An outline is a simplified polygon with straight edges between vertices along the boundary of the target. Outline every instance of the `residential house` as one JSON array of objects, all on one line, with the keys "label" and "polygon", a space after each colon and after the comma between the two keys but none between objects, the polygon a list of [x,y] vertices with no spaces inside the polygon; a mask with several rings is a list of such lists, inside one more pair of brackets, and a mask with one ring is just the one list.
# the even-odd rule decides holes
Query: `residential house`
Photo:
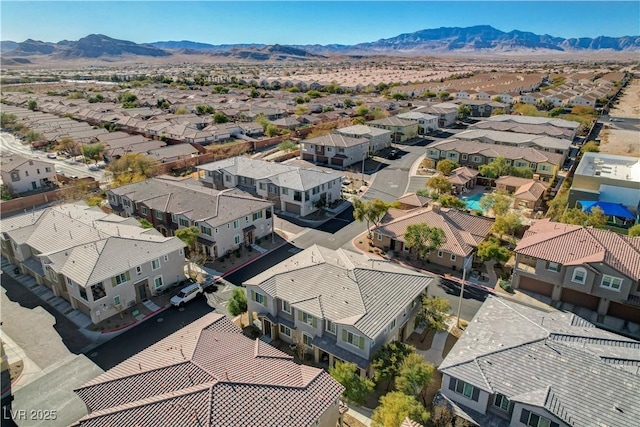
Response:
[{"label": "residential house", "polygon": [[392,142],[397,143],[405,142],[414,138],[418,135],[419,125],[417,121],[411,120],[406,120],[399,118],[396,116],[392,116],[367,122],[367,124],[373,127],[390,131]]},{"label": "residential house", "polygon": [[1,224],[2,253],[12,263],[18,266],[22,273],[32,275],[37,283],[50,289],[54,295],[65,299],[75,308],[88,315],[94,324],[113,316],[184,279],[184,242],[174,237],[166,237],[153,229],[143,229],[137,221],[105,213],[98,208],[78,203],[61,205],[4,219]]},{"label": "residential house", "polygon": [[114,425],[129,425],[134,419],[135,425],[142,427],[177,425],[188,427],[217,426],[267,426],[284,425],[330,427],[342,424],[342,414],[347,408],[339,401],[344,388],[324,370],[295,363],[293,357],[259,340],[252,340],[243,335],[240,329],[222,314],[209,313],[145,349],[75,390],[87,407],[88,413],[73,425],[81,427]]},{"label": "residential house", "polygon": [[19,194],[32,191],[47,189],[53,189],[56,182],[56,174],[54,164],[48,162],[35,159],[30,159],[13,154],[8,157],[0,157],[0,173],[3,183],[8,189],[14,193]]},{"label": "residential house", "polygon": [[428,197],[419,195],[415,193],[407,193],[396,200],[396,203],[399,209],[404,210],[409,210],[426,206],[433,200]]},{"label": "residential house", "polygon": [[458,105],[454,103],[444,102],[446,103],[440,103],[428,106],[420,107],[416,108],[414,111],[422,112],[431,115],[438,116],[438,127],[449,127],[456,123],[457,117]]},{"label": "residential house", "polygon": [[435,280],[433,276],[415,272],[393,263],[342,249],[332,250],[314,245],[245,282],[247,296],[249,319],[259,319],[263,339],[268,341],[276,339],[305,347],[307,352],[312,354],[316,363],[321,363],[327,367],[333,367],[336,361],[350,362],[357,365],[362,376],[374,374],[369,362],[380,347],[394,340],[404,340],[414,331],[415,317],[421,305],[421,297]]},{"label": "residential house", "polygon": [[496,115],[488,118],[487,121],[494,122],[507,122],[530,125],[547,125],[572,131],[565,139],[572,140],[574,139],[581,123],[578,122],[555,118],[512,115]]},{"label": "residential house", "polygon": [[469,269],[478,244],[487,238],[494,220],[469,214],[452,208],[442,208],[435,204],[427,207],[408,211],[406,215],[372,229],[372,234],[374,235],[373,244],[384,251],[391,251],[411,257],[417,258],[417,250],[408,247],[404,236],[409,225],[424,223],[430,226],[442,229],[445,235],[445,241],[441,247],[428,254],[426,261],[455,270]]},{"label": "residential house", "polygon": [[549,188],[548,184],[538,180],[509,176],[502,176],[495,180],[496,190],[506,192],[512,195],[514,199],[514,207],[531,209],[533,210],[540,209]]},{"label": "residential house", "polygon": [[418,130],[418,134],[423,135],[429,134],[438,129],[438,117],[433,115],[423,113],[416,111],[411,111],[406,113],[402,113],[395,116],[401,119],[406,120],[413,121],[417,121],[419,126]]},{"label": "residential house", "polygon": [[307,160],[316,163],[325,164],[342,168],[349,166],[355,163],[360,163],[368,156],[369,146],[369,141],[365,138],[352,138],[336,133],[332,133],[320,137],[304,140],[300,145],[300,159]]},{"label": "residential house", "polygon": [[568,155],[571,147],[571,140],[558,138],[554,138],[542,135],[535,135],[520,133],[498,131],[486,129],[476,129],[466,130],[455,135],[456,138],[462,140],[474,140],[481,141],[485,143],[519,147],[530,147],[542,151],[560,154],[562,155],[562,164]]},{"label": "residential house", "polygon": [[640,417],[640,407],[637,403],[637,391],[640,387],[640,378],[637,374],[637,363],[640,358],[640,345],[638,341],[596,328],[593,324],[571,313],[538,309],[500,298],[489,296],[438,368],[442,375],[441,388],[433,403],[452,409],[455,414],[472,425],[502,427],[546,426],[550,427],[633,426]]},{"label": "residential house", "polygon": [[316,211],[324,205],[329,205],[341,199],[341,190],[342,176],[337,173],[302,168],[243,157],[236,157],[198,166],[201,181],[205,186],[221,190],[227,188],[238,188],[251,194],[268,200],[274,203],[275,209],[302,216],[306,216]]},{"label": "residential house", "polygon": [[369,152],[374,153],[384,149],[390,147],[391,143],[391,132],[387,130],[365,125],[354,125],[348,127],[336,129],[335,132],[348,137],[357,138],[366,138],[369,142]]},{"label": "residential house", "polygon": [[457,104],[462,105],[466,105],[470,107],[470,117],[490,117],[494,112],[498,110],[504,113],[508,113],[510,109],[510,105],[506,103],[494,101],[491,101],[490,97],[486,99],[472,99],[468,100],[456,101]]},{"label": "residential house", "polygon": [[506,132],[511,132],[525,134],[540,135],[569,140],[573,140],[575,133],[574,129],[565,128],[554,126],[550,124],[538,124],[520,123],[513,121],[501,121],[487,120],[485,121],[477,122],[469,126],[468,129],[478,129],[499,131]]},{"label": "residential house", "polygon": [[200,153],[198,149],[194,148],[191,144],[184,143],[182,144],[177,144],[169,145],[159,148],[153,149],[148,151],[147,156],[148,157],[160,163],[164,163],[187,159],[198,156]]},{"label": "residential house", "polygon": [[578,201],[596,201],[612,203],[619,203],[627,207],[636,217],[636,223],[640,212],[640,160],[634,157],[588,152],[583,155],[575,171],[569,195],[569,207],[575,207]]},{"label": "residential house", "polygon": [[632,327],[637,329],[640,322],[640,237],[629,237],[611,231],[553,222],[548,220],[535,221],[515,249],[516,256],[512,284],[513,288],[531,291],[549,298],[555,303],[563,303],[570,309],[581,307],[594,312],[592,321],[607,321],[605,316],[622,319],[633,323]]},{"label": "residential house", "polygon": [[268,237],[273,231],[273,203],[267,200],[260,199],[235,189],[221,191],[203,187],[189,178],[180,180],[156,178],[107,190],[107,199],[112,210],[125,217],[144,218],[163,234],[168,236],[175,235],[176,230],[192,226],[197,227],[200,233],[197,243],[199,248],[198,252],[209,258],[218,258],[239,248],[252,245],[258,239]]},{"label": "residential house", "polygon": [[448,159],[461,165],[476,169],[481,165],[489,163],[502,156],[511,166],[529,168],[544,181],[553,181],[557,174],[559,167],[562,163],[562,155],[539,150],[529,147],[518,147],[490,144],[477,141],[467,140],[449,139],[428,145],[426,158],[432,160],[434,169],[440,160]]}]

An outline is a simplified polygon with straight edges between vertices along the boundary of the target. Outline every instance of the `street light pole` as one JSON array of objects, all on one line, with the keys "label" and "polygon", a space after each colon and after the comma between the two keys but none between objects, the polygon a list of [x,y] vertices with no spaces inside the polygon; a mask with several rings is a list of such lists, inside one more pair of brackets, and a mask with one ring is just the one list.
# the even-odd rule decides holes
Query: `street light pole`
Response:
[{"label": "street light pole", "polygon": [[365,149],[363,152],[362,164],[361,175],[361,180],[364,186],[364,181],[365,161],[367,153],[367,152]]},{"label": "street light pole", "polygon": [[463,272],[461,288],[457,312],[457,328],[460,328],[460,317],[462,302],[464,291],[466,277],[466,273],[468,261],[472,260],[473,255],[471,255],[471,257],[466,260],[463,263]]}]

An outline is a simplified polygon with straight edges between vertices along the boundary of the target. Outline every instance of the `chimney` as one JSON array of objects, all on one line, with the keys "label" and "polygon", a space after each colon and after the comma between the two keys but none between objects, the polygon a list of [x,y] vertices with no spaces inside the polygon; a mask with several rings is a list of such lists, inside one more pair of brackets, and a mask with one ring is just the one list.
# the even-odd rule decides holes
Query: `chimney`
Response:
[{"label": "chimney", "polygon": [[433,212],[440,212],[440,208],[441,206],[440,204],[436,202],[432,202],[431,207]]}]

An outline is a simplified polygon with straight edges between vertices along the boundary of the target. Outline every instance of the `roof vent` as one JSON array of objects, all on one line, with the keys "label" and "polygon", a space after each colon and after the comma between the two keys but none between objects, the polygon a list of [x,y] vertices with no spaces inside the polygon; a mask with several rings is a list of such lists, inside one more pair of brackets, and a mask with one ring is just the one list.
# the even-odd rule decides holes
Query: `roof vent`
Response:
[{"label": "roof vent", "polygon": [[624,413],[623,409],[619,406],[617,405],[619,404],[614,404],[613,409],[621,413]]}]

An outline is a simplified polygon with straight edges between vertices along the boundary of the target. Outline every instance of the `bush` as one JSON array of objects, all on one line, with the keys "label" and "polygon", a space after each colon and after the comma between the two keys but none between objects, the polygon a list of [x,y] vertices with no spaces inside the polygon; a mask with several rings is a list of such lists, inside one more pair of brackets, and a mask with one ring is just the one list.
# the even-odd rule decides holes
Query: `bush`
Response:
[{"label": "bush", "polygon": [[505,280],[500,280],[499,285],[503,290],[509,293],[513,293],[513,290],[510,284],[510,283]]}]

